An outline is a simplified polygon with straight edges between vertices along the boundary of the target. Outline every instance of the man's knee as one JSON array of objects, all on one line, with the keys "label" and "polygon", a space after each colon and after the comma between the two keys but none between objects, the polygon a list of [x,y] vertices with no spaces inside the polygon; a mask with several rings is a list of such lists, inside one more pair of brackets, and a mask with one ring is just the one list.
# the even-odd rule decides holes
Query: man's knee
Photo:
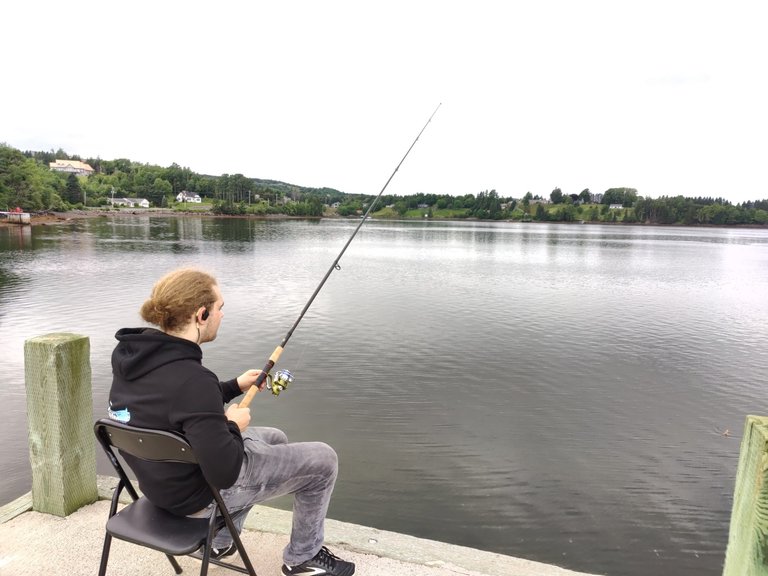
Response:
[{"label": "man's knee", "polygon": [[272,435],[270,444],[284,444],[288,443],[288,439],[286,434],[282,430],[275,428],[269,428]]},{"label": "man's knee", "polygon": [[338,471],[338,456],[334,449],[328,444],[321,442],[312,442],[312,449],[313,459],[316,465],[321,467],[331,474],[335,477]]}]

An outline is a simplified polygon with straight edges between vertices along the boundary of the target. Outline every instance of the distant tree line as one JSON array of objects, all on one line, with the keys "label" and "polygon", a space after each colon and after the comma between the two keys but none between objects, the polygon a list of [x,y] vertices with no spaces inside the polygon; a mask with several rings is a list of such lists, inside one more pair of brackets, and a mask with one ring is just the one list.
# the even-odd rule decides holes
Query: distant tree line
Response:
[{"label": "distant tree line", "polygon": [[[114,198],[145,198],[154,207],[170,207],[182,190],[211,202],[213,212],[232,214],[252,212],[279,213],[301,216],[322,216],[324,200],[338,201],[345,196],[342,192],[326,188],[318,189],[296,186],[277,181],[249,178],[241,174],[213,176],[194,173],[188,168],[173,164],[167,167],[139,163],[126,159],[107,160],[71,155],[60,149],[55,151],[21,151],[0,143],[0,210],[18,206],[26,211],[63,210],[81,207],[104,207]],[[75,160],[89,164],[95,171],[87,177],[51,171],[48,164],[56,159]]]},{"label": "distant tree line", "polygon": [[[768,225],[768,200],[750,201],[735,205],[722,198],[701,197],[691,198],[680,195],[672,197],[664,196],[656,199],[639,196],[635,188],[611,188],[599,196],[599,201],[595,203],[596,198],[586,189],[579,195],[564,196],[559,188],[555,188],[550,195],[552,206],[548,211],[538,206],[531,219],[553,221],[571,221],[575,220],[634,223],[700,225]],[[562,204],[557,209],[553,206]]]},{"label": "distant tree line", "polygon": [[[246,177],[242,174],[202,175],[174,163],[167,167],[139,163],[126,159],[107,160],[71,155],[60,149],[55,151],[22,151],[0,143],[0,210],[19,208],[33,212],[48,210],[62,211],[74,208],[108,206],[112,198],[145,198],[155,207],[169,207],[176,204],[176,196],[182,191],[198,194],[216,214],[281,214],[312,217],[323,216],[331,205],[339,216],[356,216],[365,212],[376,196],[345,193],[335,189],[303,187],[278,181]],[[578,193],[567,194],[555,187],[547,199],[527,192],[522,198],[500,197],[495,189],[457,196],[419,193],[406,196],[383,195],[374,210],[377,217],[405,218],[416,217],[568,222],[575,221],[699,225],[768,225],[768,200],[752,201],[735,205],[722,198],[690,198],[681,196],[654,198],[641,197],[635,188],[609,188],[601,194],[593,194],[587,187]],[[88,164],[95,170],[89,177],[51,171],[48,164],[56,159],[77,160]]]}]

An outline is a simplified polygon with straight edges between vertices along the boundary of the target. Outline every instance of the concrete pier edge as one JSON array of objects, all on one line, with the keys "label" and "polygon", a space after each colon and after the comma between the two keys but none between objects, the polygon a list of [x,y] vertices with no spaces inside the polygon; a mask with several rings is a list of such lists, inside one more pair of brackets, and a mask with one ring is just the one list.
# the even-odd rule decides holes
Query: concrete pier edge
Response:
[{"label": "concrete pier edge", "polygon": [[[350,551],[378,556],[412,564],[434,567],[460,567],[472,573],[490,576],[509,576],[515,574],[535,576],[591,576],[586,574],[551,565],[447,543],[425,539],[335,520],[326,519],[326,543],[332,546],[336,545]],[[245,530],[280,535],[289,535],[291,527],[291,512],[263,506],[255,506],[245,521]],[[32,510],[32,496],[30,492],[5,505],[0,507],[0,525]],[[97,483],[99,500],[110,500],[118,478],[106,476],[97,476]],[[124,495],[126,504],[129,497]]]}]

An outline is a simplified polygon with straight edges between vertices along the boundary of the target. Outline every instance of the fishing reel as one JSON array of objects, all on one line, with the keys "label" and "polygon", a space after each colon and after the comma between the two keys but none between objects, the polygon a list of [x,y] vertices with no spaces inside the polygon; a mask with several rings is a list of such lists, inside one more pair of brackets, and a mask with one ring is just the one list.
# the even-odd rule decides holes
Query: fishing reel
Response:
[{"label": "fishing reel", "polygon": [[277,396],[289,386],[293,381],[294,377],[290,371],[282,369],[273,374],[267,374],[266,379],[266,387],[270,389],[273,395]]}]

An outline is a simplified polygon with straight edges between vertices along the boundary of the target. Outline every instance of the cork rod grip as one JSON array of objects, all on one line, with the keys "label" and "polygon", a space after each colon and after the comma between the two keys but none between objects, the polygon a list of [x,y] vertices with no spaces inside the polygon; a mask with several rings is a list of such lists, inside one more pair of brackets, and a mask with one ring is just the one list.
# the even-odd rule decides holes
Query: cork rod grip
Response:
[{"label": "cork rod grip", "polygon": [[264,383],[271,369],[275,365],[283,351],[283,346],[278,346],[273,352],[268,361],[265,365],[254,384],[249,389],[246,393],[242,401],[237,405],[241,408],[248,407],[256,394],[263,389]]}]

